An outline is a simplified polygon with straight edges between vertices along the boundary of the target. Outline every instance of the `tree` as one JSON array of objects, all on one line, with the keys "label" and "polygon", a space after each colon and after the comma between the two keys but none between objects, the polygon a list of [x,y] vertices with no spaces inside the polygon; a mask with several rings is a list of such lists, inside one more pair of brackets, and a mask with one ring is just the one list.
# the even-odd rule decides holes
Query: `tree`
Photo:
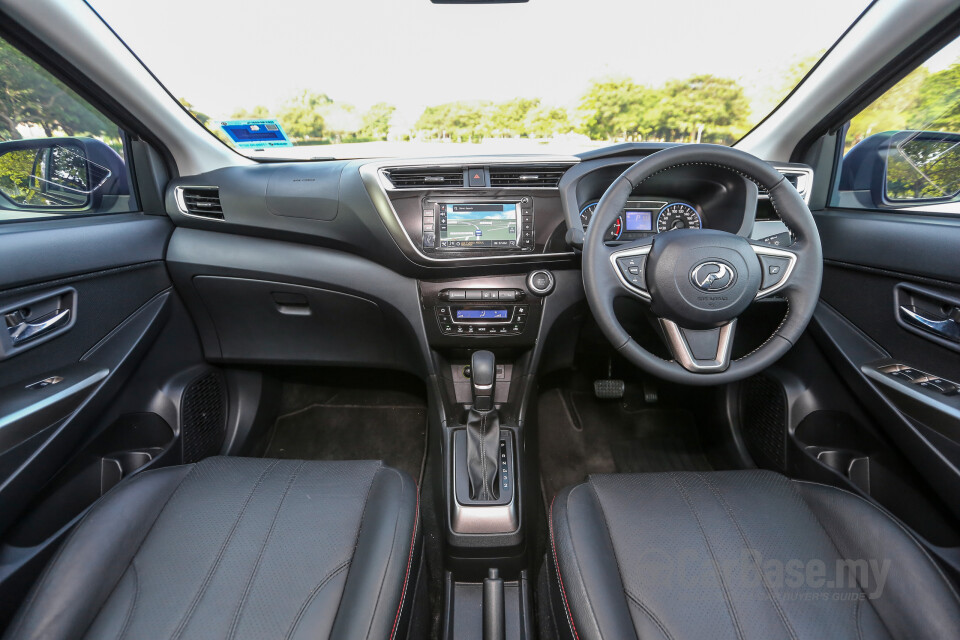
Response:
[{"label": "tree", "polygon": [[534,109],[538,108],[540,104],[540,99],[516,98],[511,100],[493,105],[488,111],[487,117],[488,121],[487,129],[494,137],[514,137],[529,134],[525,126],[527,116]]},{"label": "tree", "polygon": [[230,115],[230,119],[235,120],[248,120],[267,119],[272,117],[268,108],[262,105],[257,105],[250,110],[244,109],[237,109]]},{"label": "tree", "polygon": [[379,139],[386,139],[389,132],[392,118],[395,111],[396,107],[384,102],[373,104],[362,117],[360,130],[359,134],[364,137]]},{"label": "tree", "polygon": [[319,106],[317,113],[324,123],[324,136],[338,142],[345,137],[355,137],[358,133],[362,126],[361,115],[354,105],[346,103],[338,103],[331,100],[327,104]]},{"label": "tree", "polygon": [[538,106],[528,112],[523,124],[523,131],[530,136],[540,138],[547,138],[562,134],[573,132],[573,126],[565,109],[557,107]]},{"label": "tree", "polygon": [[581,131],[593,139],[611,139],[618,137],[625,139],[646,137],[652,131],[653,123],[649,116],[658,101],[658,96],[656,91],[627,79],[608,78],[593,81],[580,101],[579,110],[581,117]]},{"label": "tree", "polygon": [[702,126],[701,142],[729,143],[737,139],[745,132],[749,107],[749,103],[741,86],[733,79],[701,74],[681,80],[671,80],[666,83],[661,97],[656,133],[660,137],[675,141],[695,141]]},{"label": "tree", "polygon": [[415,125],[415,129],[427,133],[429,137],[444,139],[448,138],[459,141],[465,139],[481,139],[488,134],[486,112],[493,104],[489,102],[464,102],[460,101],[427,107]]},{"label": "tree", "polygon": [[180,97],[178,100],[183,107],[197,120],[206,127],[210,128],[211,117],[200,111],[185,98]]},{"label": "tree", "polygon": [[953,132],[960,132],[960,61],[943,70],[929,75],[923,79],[917,98],[917,102],[908,120],[908,126],[915,129],[938,130]]},{"label": "tree", "polygon": [[22,137],[17,128],[21,126],[41,126],[48,137],[58,132],[68,135],[89,134],[93,136],[104,137],[111,133],[116,136],[116,126],[31,60],[21,54],[6,42],[0,40],[0,139],[18,139]]},{"label": "tree", "polygon": [[930,74],[926,67],[921,66],[910,73],[852,119],[846,137],[847,150],[870,135],[886,131],[902,130],[908,128],[910,120],[914,118],[917,107],[918,97]]},{"label": "tree", "polygon": [[327,95],[304,90],[285,102],[278,113],[278,119],[286,132],[292,139],[305,140],[313,138],[321,138],[325,132],[325,121],[321,111],[324,107],[332,104],[333,100]]}]

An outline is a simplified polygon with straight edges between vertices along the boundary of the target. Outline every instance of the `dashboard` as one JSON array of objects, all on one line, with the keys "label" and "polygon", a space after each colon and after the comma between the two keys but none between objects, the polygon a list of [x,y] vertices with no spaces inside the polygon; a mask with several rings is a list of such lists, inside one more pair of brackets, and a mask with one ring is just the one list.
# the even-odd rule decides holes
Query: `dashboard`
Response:
[{"label": "dashboard", "polygon": [[[584,299],[579,253],[583,235],[603,194],[628,167],[665,145],[627,144],[573,156],[500,156],[288,162],[232,167],[174,180],[166,196],[167,210],[177,225],[168,249],[168,266],[196,322],[207,358],[255,363],[267,359],[404,367],[424,358],[408,351],[413,348],[475,349],[478,339],[494,348],[525,349],[539,344],[551,325],[576,321],[577,304]],[[623,243],[675,229],[715,229],[785,245],[791,238],[754,183],[717,166],[679,166],[651,177],[632,194],[617,220],[604,233],[609,244]],[[804,165],[776,165],[804,194],[812,172]],[[396,339],[403,331],[421,336],[413,341]]]}]

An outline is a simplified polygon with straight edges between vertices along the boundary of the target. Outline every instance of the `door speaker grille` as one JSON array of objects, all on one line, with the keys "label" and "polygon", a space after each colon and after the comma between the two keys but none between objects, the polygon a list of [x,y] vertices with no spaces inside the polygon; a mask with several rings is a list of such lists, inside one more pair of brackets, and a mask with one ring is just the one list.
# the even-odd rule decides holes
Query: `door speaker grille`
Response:
[{"label": "door speaker grille", "polygon": [[742,431],[745,443],[750,454],[758,466],[783,471],[786,467],[786,441],[787,435],[786,414],[786,396],[782,386],[777,380],[760,375],[749,378],[742,383],[740,394],[740,414],[742,421]]},{"label": "door speaker grille", "polygon": [[181,433],[184,463],[193,463],[217,452],[222,444],[226,426],[226,387],[221,374],[215,370],[200,376],[189,384],[183,394],[181,406]]}]

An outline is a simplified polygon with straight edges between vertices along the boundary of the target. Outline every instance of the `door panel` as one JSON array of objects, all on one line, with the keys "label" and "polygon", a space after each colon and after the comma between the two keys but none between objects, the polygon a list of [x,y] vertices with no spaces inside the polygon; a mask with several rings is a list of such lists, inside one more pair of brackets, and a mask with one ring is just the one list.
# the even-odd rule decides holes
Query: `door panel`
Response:
[{"label": "door panel", "polygon": [[[87,224],[61,220],[25,229],[19,224],[0,228],[0,310],[6,311],[2,341],[8,349],[0,366],[0,500],[5,505],[0,516],[0,532],[10,525],[19,512],[59,468],[74,447],[85,437],[83,414],[106,403],[122,382],[119,369],[132,367],[145,349],[146,326],[135,329],[148,315],[152,324],[162,320],[170,283],[161,257],[172,227],[165,218],[129,215],[113,223],[106,219]],[[16,345],[11,340],[17,328],[8,318],[39,325],[51,313],[69,311],[69,318],[45,334]]]},{"label": "door panel", "polygon": [[[176,401],[182,389],[166,388],[185,371],[195,377],[202,362],[197,336],[173,290],[163,258],[173,227],[167,217],[130,214],[82,220],[60,220],[0,225],[0,312],[0,342],[5,350],[0,360],[0,523],[0,628],[7,621],[57,543],[101,494],[122,478],[152,465],[178,463],[181,426]],[[23,341],[18,349],[10,350],[12,333],[20,320],[40,323],[53,312],[67,310],[71,316],[44,336]]]},{"label": "door panel", "polygon": [[[870,426],[886,444],[890,456],[902,456],[910,468],[891,476],[906,484],[900,493],[917,498],[886,505],[906,521],[940,523],[928,528],[927,540],[935,547],[947,543],[951,549],[940,549],[940,555],[957,564],[956,536],[929,533],[955,528],[960,509],[956,496],[960,493],[960,395],[952,394],[943,380],[960,380],[960,357],[954,344],[906,319],[903,307],[930,316],[949,317],[955,300],[960,300],[960,272],[956,248],[960,246],[960,220],[896,213],[875,213],[831,210],[815,213],[824,248],[825,267],[821,299],[810,333],[827,360],[845,382],[850,402],[864,408]],[[873,446],[862,439],[856,448],[863,450]],[[852,469],[843,468],[853,485]],[[883,478],[873,477],[873,486]]]}]

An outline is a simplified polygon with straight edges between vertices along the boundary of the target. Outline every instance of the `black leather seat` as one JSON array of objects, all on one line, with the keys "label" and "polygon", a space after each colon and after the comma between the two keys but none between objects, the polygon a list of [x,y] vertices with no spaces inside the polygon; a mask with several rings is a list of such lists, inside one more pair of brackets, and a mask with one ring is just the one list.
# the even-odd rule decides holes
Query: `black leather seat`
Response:
[{"label": "black leather seat", "polygon": [[795,481],[767,471],[600,475],[558,494],[550,512],[552,547],[548,564],[550,604],[559,636],[580,639],[715,639],[938,638],[960,638],[960,604],[952,584],[910,534],[885,513],[859,497],[832,487]]},{"label": "black leather seat", "polygon": [[417,489],[410,477],[378,462],[305,462],[220,457],[207,459],[199,463],[145,472],[116,487],[94,506],[54,557],[6,633],[8,638],[124,638],[128,639],[203,638],[377,638],[405,637],[420,563]]}]

